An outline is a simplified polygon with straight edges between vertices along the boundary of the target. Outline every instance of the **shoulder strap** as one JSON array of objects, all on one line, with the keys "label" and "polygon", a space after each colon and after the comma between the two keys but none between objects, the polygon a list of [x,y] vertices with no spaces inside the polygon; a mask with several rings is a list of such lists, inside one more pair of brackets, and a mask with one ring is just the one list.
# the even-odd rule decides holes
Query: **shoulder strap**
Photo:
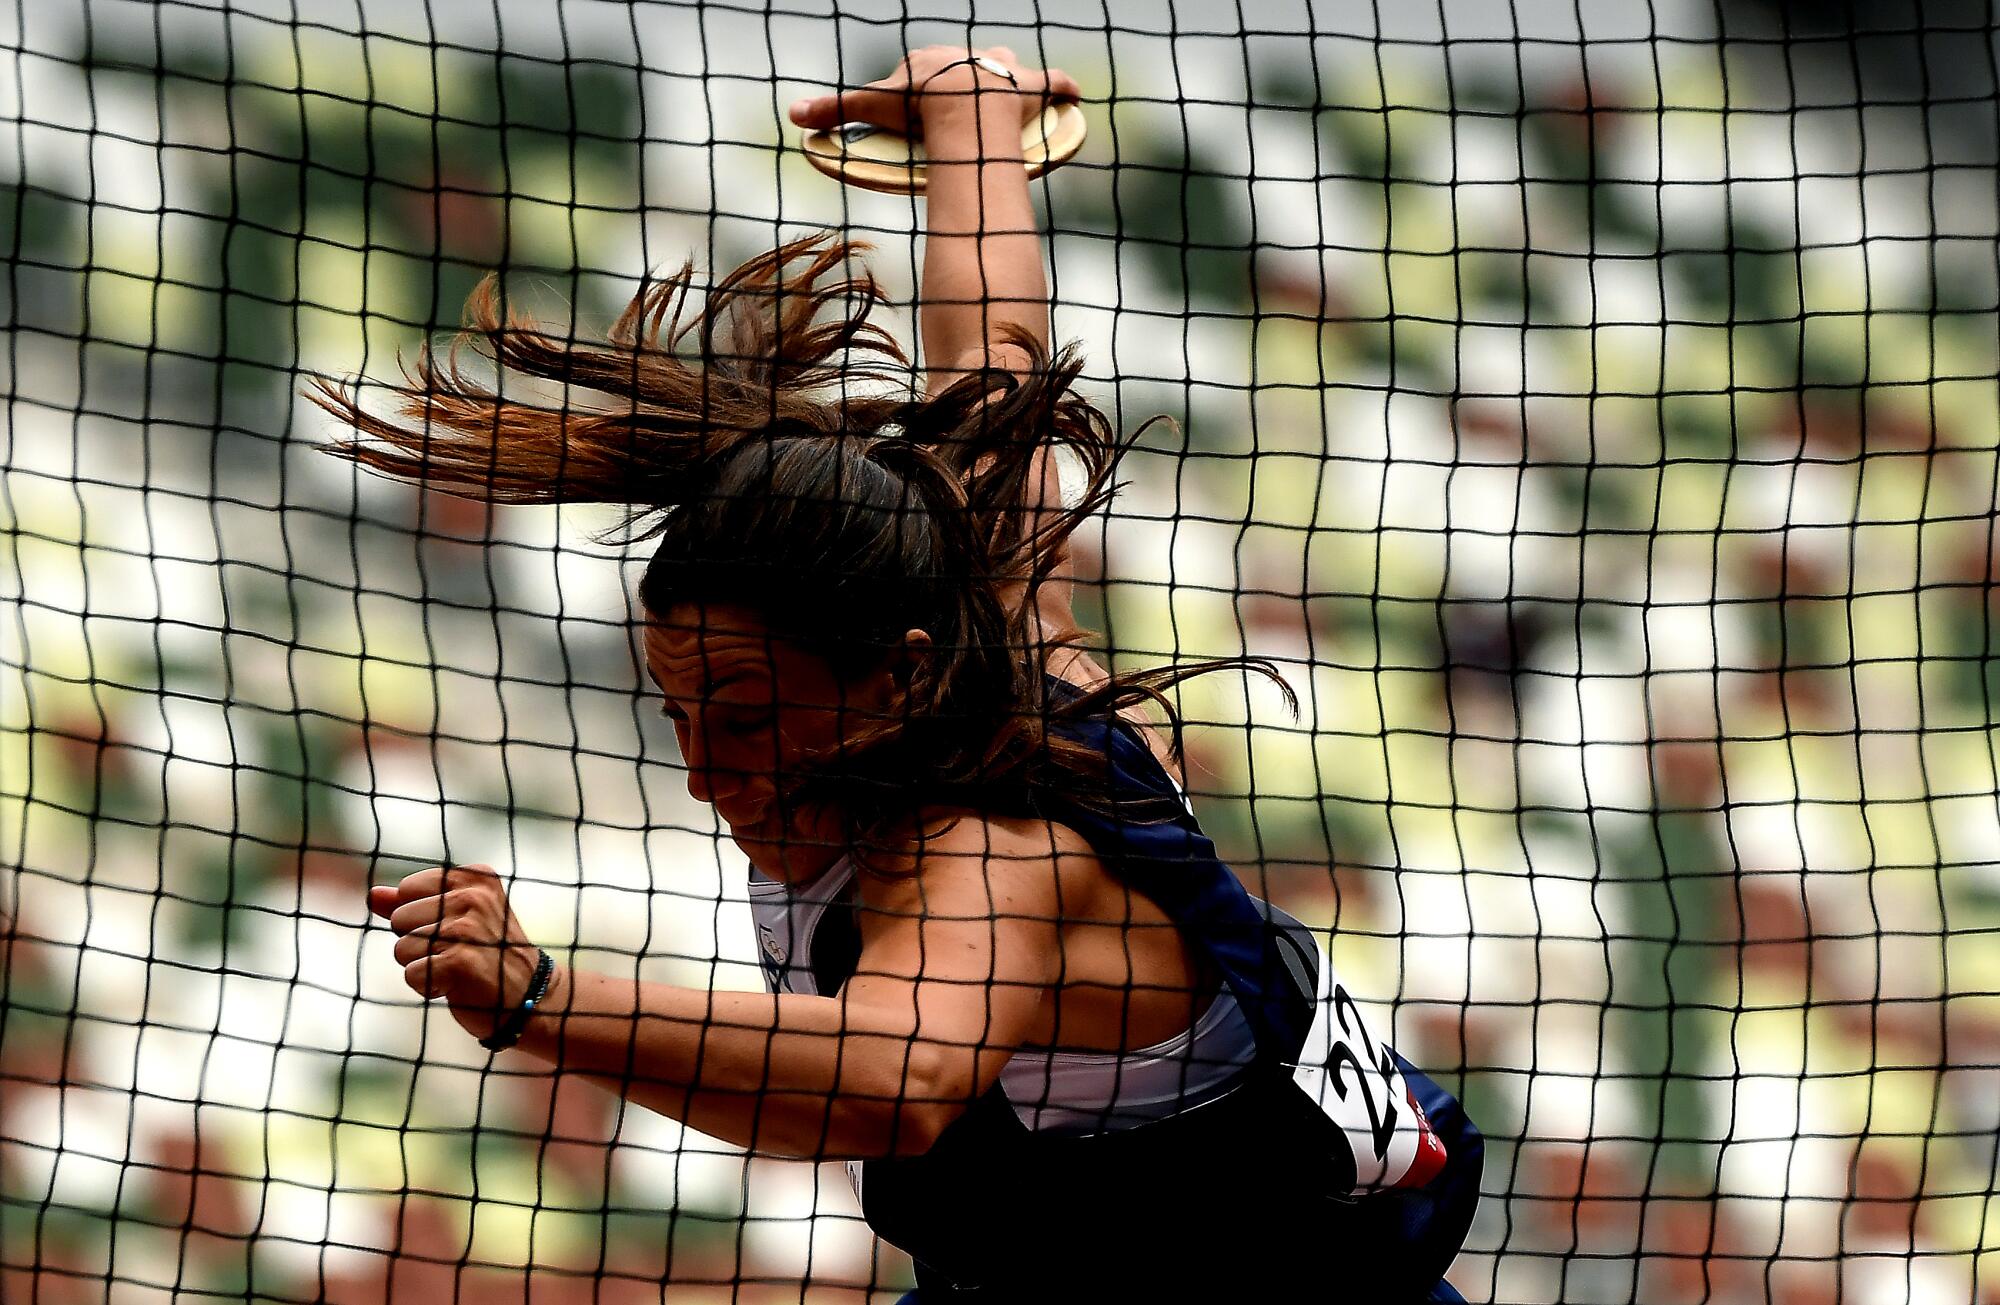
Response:
[{"label": "shoulder strap", "polygon": [[[1302,940],[1281,925],[1285,920],[1304,934],[1303,926],[1253,897],[1222,862],[1191,814],[1155,822],[1141,822],[1071,804],[1052,796],[1043,800],[1044,814],[1078,831],[1119,878],[1156,903],[1214,966],[1231,989],[1251,1026],[1261,1055],[1290,1061],[1303,1045],[1313,1016],[1318,950],[1307,933]],[[1125,790],[1137,797],[1169,796],[1179,808],[1179,788],[1130,725],[1103,717],[1059,724],[1060,735],[1102,751],[1107,758],[1113,798]],[[1051,695],[1074,694],[1073,687],[1051,680]]]}]

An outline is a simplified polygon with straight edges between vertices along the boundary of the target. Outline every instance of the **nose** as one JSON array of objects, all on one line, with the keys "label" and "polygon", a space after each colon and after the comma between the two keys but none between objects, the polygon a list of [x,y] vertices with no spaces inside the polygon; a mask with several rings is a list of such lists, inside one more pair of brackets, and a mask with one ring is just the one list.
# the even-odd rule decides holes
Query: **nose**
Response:
[{"label": "nose", "polygon": [[690,795],[697,801],[711,805],[740,793],[745,786],[745,775],[740,767],[718,766],[701,720],[678,726],[676,731],[687,770],[687,784]]}]

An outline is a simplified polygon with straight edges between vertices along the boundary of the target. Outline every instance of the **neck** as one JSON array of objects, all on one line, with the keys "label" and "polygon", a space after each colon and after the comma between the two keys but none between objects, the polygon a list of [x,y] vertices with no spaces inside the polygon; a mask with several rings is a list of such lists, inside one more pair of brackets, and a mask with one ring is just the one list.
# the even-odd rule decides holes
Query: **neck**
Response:
[{"label": "neck", "polygon": [[836,835],[842,824],[832,811],[822,812],[823,819],[813,821],[814,828],[805,830],[793,828],[775,840],[735,834],[734,840],[756,870],[767,879],[793,886],[803,886],[820,878],[846,854],[846,846]]}]

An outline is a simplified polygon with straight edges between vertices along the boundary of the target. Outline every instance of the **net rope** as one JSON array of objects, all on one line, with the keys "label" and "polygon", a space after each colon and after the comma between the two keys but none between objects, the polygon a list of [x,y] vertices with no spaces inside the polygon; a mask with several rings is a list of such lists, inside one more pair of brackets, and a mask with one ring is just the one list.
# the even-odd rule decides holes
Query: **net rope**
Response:
[{"label": "net rope", "polygon": [[0,228],[8,334],[0,502],[0,1300],[896,1299],[914,1283],[909,1256],[872,1235],[838,1166],[751,1155],[512,1051],[495,1056],[408,988],[364,892],[435,864],[492,864],[528,934],[567,966],[700,990],[760,987],[742,856],[689,778],[635,638],[646,542],[606,542],[609,508],[492,506],[367,476],[322,453],[339,430],[300,393],[311,377],[357,377],[375,409],[423,340],[442,338],[487,272],[542,319],[600,336],[647,275],[693,259],[703,279],[820,226],[872,241],[891,334],[913,344],[920,203],[839,186],[806,165],[783,109],[795,97],[884,75],[906,47],[973,40],[1077,77],[1091,134],[1078,160],[1034,185],[1058,341],[1079,342],[1086,390],[1123,433],[1164,412],[1122,462],[1123,494],[1077,535],[1077,614],[1114,670],[1245,654],[1271,659],[1300,700],[1248,672],[1178,687],[1194,809],[1243,882],[1311,927],[1377,1028],[1465,1105],[1487,1137],[1483,1203],[1450,1278],[1471,1301],[2000,1302],[2000,817],[1992,624],[2000,409],[1995,26],[1981,6],[1649,3],[1295,7],[982,6],[977,29],[924,5],[199,3],[16,3],[0,20]]}]

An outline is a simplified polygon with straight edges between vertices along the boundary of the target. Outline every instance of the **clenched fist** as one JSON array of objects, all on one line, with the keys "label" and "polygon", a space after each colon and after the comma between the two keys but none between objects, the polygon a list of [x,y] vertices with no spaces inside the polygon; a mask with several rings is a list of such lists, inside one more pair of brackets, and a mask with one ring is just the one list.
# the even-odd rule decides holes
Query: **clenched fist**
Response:
[{"label": "clenched fist", "polygon": [[393,951],[411,988],[426,999],[445,998],[457,1022],[477,1039],[490,1037],[502,1019],[523,1001],[537,966],[538,948],[529,941],[510,908],[500,875],[486,865],[429,868],[408,876],[395,886],[371,886],[367,900],[372,913],[385,918],[399,936]]}]

